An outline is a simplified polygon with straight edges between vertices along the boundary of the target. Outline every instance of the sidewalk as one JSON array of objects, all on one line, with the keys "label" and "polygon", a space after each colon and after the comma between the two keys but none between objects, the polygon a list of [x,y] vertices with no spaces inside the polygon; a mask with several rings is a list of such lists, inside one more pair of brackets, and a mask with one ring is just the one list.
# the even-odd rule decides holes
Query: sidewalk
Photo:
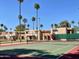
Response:
[{"label": "sidewalk", "polygon": [[8,43],[0,44],[0,47],[8,46],[12,46],[17,45],[29,44],[34,43],[32,42],[18,42],[14,43]]}]

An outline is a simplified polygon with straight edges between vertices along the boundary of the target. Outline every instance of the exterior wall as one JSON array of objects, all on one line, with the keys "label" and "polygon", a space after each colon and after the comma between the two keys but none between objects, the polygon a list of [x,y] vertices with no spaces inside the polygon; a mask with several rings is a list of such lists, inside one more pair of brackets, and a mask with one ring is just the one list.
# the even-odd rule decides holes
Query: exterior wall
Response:
[{"label": "exterior wall", "polygon": [[41,35],[42,39],[40,39],[45,41],[46,40],[51,40],[50,37],[50,35],[51,31],[49,30],[43,30],[42,32],[41,30]]},{"label": "exterior wall", "polygon": [[51,31],[53,31],[53,33],[58,34],[66,34],[67,32],[66,28],[55,28]]},{"label": "exterior wall", "polygon": [[1,33],[0,36],[7,36],[5,35],[9,36],[12,35],[10,36],[15,36],[15,32],[0,32]]},{"label": "exterior wall", "polygon": [[[53,28],[55,29],[47,30],[40,30],[40,35],[39,33],[40,37],[40,40],[53,40],[52,37],[53,36],[55,36],[52,34],[67,34],[67,32],[68,30],[72,32],[72,29],[70,28]],[[23,38],[26,39],[32,37],[32,40],[37,40],[37,30],[25,30],[27,31],[22,31],[21,33],[21,37],[25,37]],[[5,37],[15,36],[19,38],[20,36],[19,37],[19,32],[11,32],[13,33],[7,32],[2,32],[1,34],[0,32],[0,36],[7,36]],[[64,38],[64,40],[65,40],[65,39]]]},{"label": "exterior wall", "polygon": [[[71,28],[67,28],[63,27],[65,28],[55,28],[51,31],[53,31],[53,33],[61,35],[64,34],[70,34],[74,33],[74,30]],[[67,39],[62,39],[64,38],[60,39],[62,41],[67,41]]]},{"label": "exterior wall", "polygon": [[66,34],[67,33],[67,29],[65,28],[57,28],[58,32],[57,34]]},{"label": "exterior wall", "polygon": [[[57,28],[58,32],[54,34],[67,34],[67,29],[65,28]],[[59,39],[62,41],[66,41],[68,39]]]},{"label": "exterior wall", "polygon": [[54,28],[54,30],[53,28],[51,32],[57,34],[67,34],[69,30],[70,35],[72,32],[73,34],[73,29],[71,28]]},{"label": "exterior wall", "polygon": [[3,39],[9,40],[13,40],[14,39],[13,36],[17,36],[15,34],[15,32],[0,32],[0,39],[4,40]]}]

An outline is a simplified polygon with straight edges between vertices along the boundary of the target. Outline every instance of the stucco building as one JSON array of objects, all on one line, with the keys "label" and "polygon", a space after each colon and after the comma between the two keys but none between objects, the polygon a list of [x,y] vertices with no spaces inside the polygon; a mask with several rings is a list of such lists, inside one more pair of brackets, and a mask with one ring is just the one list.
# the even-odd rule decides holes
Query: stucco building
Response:
[{"label": "stucco building", "polygon": [[[74,30],[72,28],[68,28],[65,27],[61,28],[53,28],[50,30],[39,30],[39,40],[43,40],[43,41],[50,40],[56,40],[55,37],[56,34],[70,34],[74,33]],[[38,31],[36,30],[27,30],[23,31],[19,32],[20,31],[14,32],[0,32],[0,37],[3,36],[7,37],[6,38],[6,39],[10,39],[14,37],[15,35],[16,38],[14,39],[18,39],[22,38],[20,39],[33,40],[38,40],[37,37],[38,39]],[[63,39],[63,40],[67,40],[65,39]],[[62,39],[61,39],[61,40],[62,40]]]}]

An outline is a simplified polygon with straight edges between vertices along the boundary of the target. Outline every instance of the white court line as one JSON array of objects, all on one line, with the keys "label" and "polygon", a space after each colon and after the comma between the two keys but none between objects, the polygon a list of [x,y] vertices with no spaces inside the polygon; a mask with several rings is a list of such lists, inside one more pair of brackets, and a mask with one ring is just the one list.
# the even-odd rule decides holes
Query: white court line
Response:
[{"label": "white court line", "polygon": [[[64,53],[66,54],[70,51],[78,47],[77,45],[76,47],[75,47],[71,49]],[[58,59],[64,55],[61,55],[57,58],[55,59]],[[69,45],[67,46],[65,47],[67,48],[69,46],[71,46]]]},{"label": "white court line", "polygon": [[[78,47],[79,46],[76,46],[66,52],[64,53],[66,54],[74,49]],[[58,59],[64,55],[62,55],[57,58],[55,59]]]},{"label": "white court line", "polygon": [[73,50],[74,49],[76,49],[78,47],[79,47],[79,46],[74,46],[76,47],[74,47],[66,52],[64,53],[66,54]]},{"label": "white court line", "polygon": [[61,49],[69,47],[70,46],[64,46],[66,47],[62,47],[57,49],[51,52],[56,52],[61,50]]}]

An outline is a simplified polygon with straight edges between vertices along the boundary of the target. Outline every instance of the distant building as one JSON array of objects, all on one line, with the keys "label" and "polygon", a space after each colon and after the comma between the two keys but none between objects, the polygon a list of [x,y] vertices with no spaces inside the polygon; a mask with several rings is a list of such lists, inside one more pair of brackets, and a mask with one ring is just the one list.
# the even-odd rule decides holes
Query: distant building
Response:
[{"label": "distant building", "polygon": [[[8,39],[13,39],[11,38],[16,37],[15,39],[19,39],[22,38],[20,39],[31,40],[35,40],[36,42],[38,35],[37,33],[39,32],[36,30],[26,30],[24,31],[20,31],[22,32],[16,31],[18,32],[0,32],[0,37],[5,36],[7,40]],[[65,28],[53,28],[50,30],[39,30],[40,41],[41,40],[45,41],[48,40],[55,40],[55,35],[58,34],[70,34],[74,33],[74,30],[72,28],[68,28],[64,27]],[[65,39],[64,38],[64,40],[65,40]]]},{"label": "distant building", "polygon": [[[22,31],[21,34],[21,38],[25,39],[23,38],[27,39],[32,40],[37,40],[37,35],[38,37],[37,33],[38,31],[36,30],[25,30],[27,31]],[[41,33],[39,33],[40,39],[41,40],[49,40],[50,38],[50,30],[40,30],[39,32]],[[21,32],[16,32],[16,33],[18,36],[16,37],[19,37],[19,34]]]},{"label": "distant building", "polygon": [[0,32],[0,39],[7,39],[8,40],[15,36],[16,36],[15,32]]},{"label": "distant building", "polygon": [[51,33],[60,34],[70,34],[74,33],[74,30],[71,28],[62,27],[60,28],[53,28],[51,31]]},{"label": "distant building", "polygon": [[[53,37],[57,34],[73,34],[74,33],[74,29],[65,27],[60,27],[62,28],[55,28],[51,29],[51,36],[52,34],[51,40],[55,40],[54,39],[56,40],[56,37]],[[64,38],[60,39],[61,40],[66,41],[68,39],[62,39]],[[54,35],[53,36],[53,34],[54,34]]]}]

